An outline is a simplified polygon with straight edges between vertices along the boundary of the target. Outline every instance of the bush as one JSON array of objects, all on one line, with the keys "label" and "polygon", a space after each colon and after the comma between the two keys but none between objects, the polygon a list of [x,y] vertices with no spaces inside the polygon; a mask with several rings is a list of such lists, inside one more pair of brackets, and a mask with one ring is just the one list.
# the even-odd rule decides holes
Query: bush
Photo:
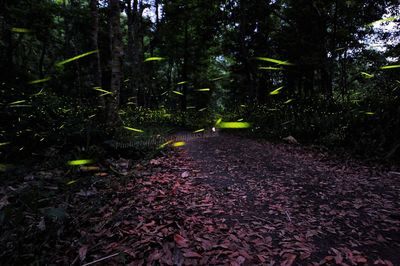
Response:
[{"label": "bush", "polygon": [[308,144],[320,144],[331,148],[340,147],[344,147],[358,154],[371,155],[382,157],[389,155],[394,156],[398,150],[393,151],[396,145],[400,145],[398,138],[400,134],[400,109],[394,101],[379,104],[373,101],[365,100],[356,104],[340,103],[335,103],[328,106],[318,102],[292,102],[288,104],[276,103],[278,102],[262,105],[257,105],[238,108],[230,111],[223,115],[225,121],[234,121],[241,119],[252,123],[252,128],[248,131],[251,136],[276,140],[280,140],[285,137],[291,135],[301,142]]}]

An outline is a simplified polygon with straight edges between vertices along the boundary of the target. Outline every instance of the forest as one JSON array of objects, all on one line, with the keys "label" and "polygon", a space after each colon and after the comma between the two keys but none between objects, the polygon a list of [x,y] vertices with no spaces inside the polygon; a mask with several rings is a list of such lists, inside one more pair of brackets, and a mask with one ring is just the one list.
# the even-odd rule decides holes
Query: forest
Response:
[{"label": "forest", "polygon": [[400,265],[400,4],[397,0],[46,0],[0,0],[0,265],[344,265]]}]

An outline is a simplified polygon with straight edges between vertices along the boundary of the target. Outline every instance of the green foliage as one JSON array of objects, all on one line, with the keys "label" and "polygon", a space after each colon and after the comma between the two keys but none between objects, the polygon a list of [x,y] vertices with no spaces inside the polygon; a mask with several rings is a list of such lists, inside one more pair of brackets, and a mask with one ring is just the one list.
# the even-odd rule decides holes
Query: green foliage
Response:
[{"label": "green foliage", "polygon": [[[399,46],[395,40],[399,33],[382,31],[375,26],[398,20],[396,1],[350,1],[312,2],[303,0],[263,1],[120,1],[124,51],[123,74],[119,91],[112,91],[110,81],[112,75],[109,62],[113,62],[111,51],[109,8],[107,1],[98,4],[99,22],[97,31],[92,23],[93,15],[88,1],[23,1],[9,1],[0,8],[3,21],[0,46],[1,72],[1,119],[0,143],[11,143],[0,146],[2,158],[29,157],[55,145],[64,150],[71,148],[81,156],[97,152],[93,144],[125,136],[144,139],[167,132],[172,128],[193,130],[211,127],[218,117],[231,122],[241,120],[254,123],[252,129],[256,135],[278,139],[291,134],[304,141],[334,146],[344,145],[361,152],[373,151],[383,154],[391,150],[390,142],[398,143],[392,135],[398,132],[396,104],[399,96],[397,58]],[[106,127],[103,122],[115,108],[105,105],[115,96],[120,103],[119,118],[115,118],[116,128]],[[99,55],[102,83],[94,81],[92,65]],[[374,50],[368,44],[375,38],[387,41],[386,49]],[[150,6],[159,13],[149,18],[144,10]],[[98,36],[98,48],[92,47],[93,36]],[[130,132],[125,127],[143,130],[141,134]],[[388,19],[381,18],[388,10],[392,13]]]},{"label": "green foliage", "polygon": [[382,105],[371,99],[365,99],[357,104],[336,103],[325,108],[321,103],[315,102],[295,102],[284,105],[276,102],[266,105],[257,105],[238,109],[231,112],[223,117],[227,120],[234,121],[245,116],[247,121],[252,122],[252,128],[248,133],[253,136],[278,140],[291,135],[303,143],[324,145],[332,148],[345,147],[357,154],[367,154],[381,157],[392,156],[391,152],[398,152],[392,150],[399,142],[397,137],[400,132],[400,122],[399,115],[398,100],[386,102]]},{"label": "green foliage", "polygon": [[0,134],[1,140],[6,140],[13,144],[6,148],[4,154],[5,158],[22,158],[26,156],[37,156],[41,154],[50,146],[54,145],[67,148],[76,145],[88,145],[88,137],[96,135],[99,129],[95,123],[96,115],[96,109],[87,105],[81,100],[64,96],[58,96],[51,92],[47,89],[43,89],[39,94],[35,94],[30,96],[24,95],[25,103],[18,105],[11,105],[7,103],[13,100],[22,98],[16,98],[8,93],[3,95],[2,102],[4,112],[2,114],[3,119],[2,130]]},{"label": "green foliage", "polygon": [[191,129],[199,127],[209,127],[212,119],[210,110],[198,111],[202,109],[191,108],[184,112],[174,110],[165,108],[153,109],[142,107],[129,106],[120,112],[120,115],[123,121],[124,125],[133,125],[131,126],[142,129],[142,127],[163,127],[170,128],[177,127],[183,129]]}]

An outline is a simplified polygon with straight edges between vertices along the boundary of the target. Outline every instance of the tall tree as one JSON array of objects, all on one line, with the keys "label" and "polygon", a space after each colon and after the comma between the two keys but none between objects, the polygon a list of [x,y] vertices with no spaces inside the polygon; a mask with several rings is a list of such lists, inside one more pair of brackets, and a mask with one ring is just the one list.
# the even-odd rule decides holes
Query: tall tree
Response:
[{"label": "tall tree", "polygon": [[[91,21],[90,38],[90,45],[92,50],[97,50],[98,52],[94,54],[92,61],[92,65],[91,70],[92,75],[91,86],[94,87],[102,87],[102,77],[100,59],[100,54],[98,42],[99,23],[98,6],[98,0],[90,0],[89,6],[90,8]],[[103,97],[99,97],[99,103],[102,108],[105,104]]]},{"label": "tall tree", "polygon": [[126,8],[128,29],[128,33],[127,40],[128,38],[127,53],[127,63],[126,61],[127,72],[129,76],[128,88],[131,92],[128,94],[134,95],[136,99],[138,105],[145,105],[145,93],[143,83],[143,59],[144,55],[143,42],[144,35],[143,14],[144,11],[147,6],[142,0],[125,0]]},{"label": "tall tree", "polygon": [[109,20],[109,35],[111,55],[110,65],[111,75],[110,86],[110,90],[112,94],[107,98],[107,124],[113,131],[113,127],[118,126],[121,122],[118,113],[122,73],[123,47],[122,42],[122,38],[120,26],[120,16],[121,10],[119,0],[109,0],[109,13],[110,11]]},{"label": "tall tree", "polygon": [[259,71],[257,67],[258,63],[253,58],[257,56],[263,56],[274,57],[274,51],[273,41],[271,41],[271,37],[273,30],[275,24],[271,17],[272,8],[271,1],[266,1],[256,0],[252,1],[240,0],[225,1],[227,2],[223,5],[225,17],[224,22],[223,47],[225,56],[233,58],[234,62],[231,66],[232,75],[235,84],[232,90],[232,97],[241,102],[264,102],[266,99],[266,92],[271,86],[271,73],[266,71]]},{"label": "tall tree", "polygon": [[[205,107],[208,97],[205,93],[203,95],[195,93],[195,89],[209,86],[207,72],[210,66],[210,62],[215,60],[217,56],[221,55],[217,39],[219,27],[220,13],[220,1],[180,1],[165,1],[163,7],[163,16],[161,20],[160,31],[160,49],[161,53],[166,55],[169,59],[168,83],[172,85],[170,89],[179,90],[184,94],[179,97],[175,95],[175,99],[174,103],[178,105],[180,110],[186,110],[186,107],[195,105],[200,108]],[[186,82],[177,86],[176,83],[182,81]]]},{"label": "tall tree", "polygon": [[286,54],[290,60],[296,64],[292,71],[285,72],[285,80],[287,85],[293,93],[305,98],[313,98],[323,96],[327,102],[331,102],[335,87],[334,76],[337,71],[339,58],[347,57],[348,51],[357,52],[365,46],[364,39],[370,31],[366,26],[369,22],[379,19],[386,12],[386,8],[395,4],[395,1],[363,1],[359,0],[343,1],[329,1],[284,0],[280,2],[279,9],[283,26],[278,38],[279,54]]}]

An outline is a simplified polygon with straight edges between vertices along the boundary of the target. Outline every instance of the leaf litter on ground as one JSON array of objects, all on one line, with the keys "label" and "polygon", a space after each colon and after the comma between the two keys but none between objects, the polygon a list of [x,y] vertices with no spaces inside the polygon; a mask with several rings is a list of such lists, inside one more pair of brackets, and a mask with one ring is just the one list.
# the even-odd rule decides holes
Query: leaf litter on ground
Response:
[{"label": "leaf litter on ground", "polygon": [[[324,154],[308,151],[304,147],[255,141],[231,136],[219,136],[190,141],[181,149],[172,149],[166,154],[148,161],[135,163],[127,159],[108,159],[106,164],[96,164],[99,173],[79,171],[69,173],[68,179],[86,183],[86,188],[75,187],[76,183],[68,186],[59,184],[57,191],[63,187],[74,190],[72,194],[46,211],[55,221],[38,218],[37,222],[42,229],[51,230],[52,223],[64,223],[64,230],[54,234],[54,240],[43,243],[42,251],[48,260],[57,263],[79,261],[83,264],[102,262],[108,265],[284,265],[396,265],[400,262],[397,256],[400,246],[398,235],[400,226],[399,207],[399,197],[400,181],[391,174],[349,161],[337,161]],[[53,180],[55,176],[66,175],[61,171],[40,174],[42,180]],[[11,249],[4,249],[1,255],[10,254]],[[13,196],[1,201],[14,202]],[[38,182],[34,174],[29,182]],[[15,189],[20,193],[25,189],[21,187]]]}]

